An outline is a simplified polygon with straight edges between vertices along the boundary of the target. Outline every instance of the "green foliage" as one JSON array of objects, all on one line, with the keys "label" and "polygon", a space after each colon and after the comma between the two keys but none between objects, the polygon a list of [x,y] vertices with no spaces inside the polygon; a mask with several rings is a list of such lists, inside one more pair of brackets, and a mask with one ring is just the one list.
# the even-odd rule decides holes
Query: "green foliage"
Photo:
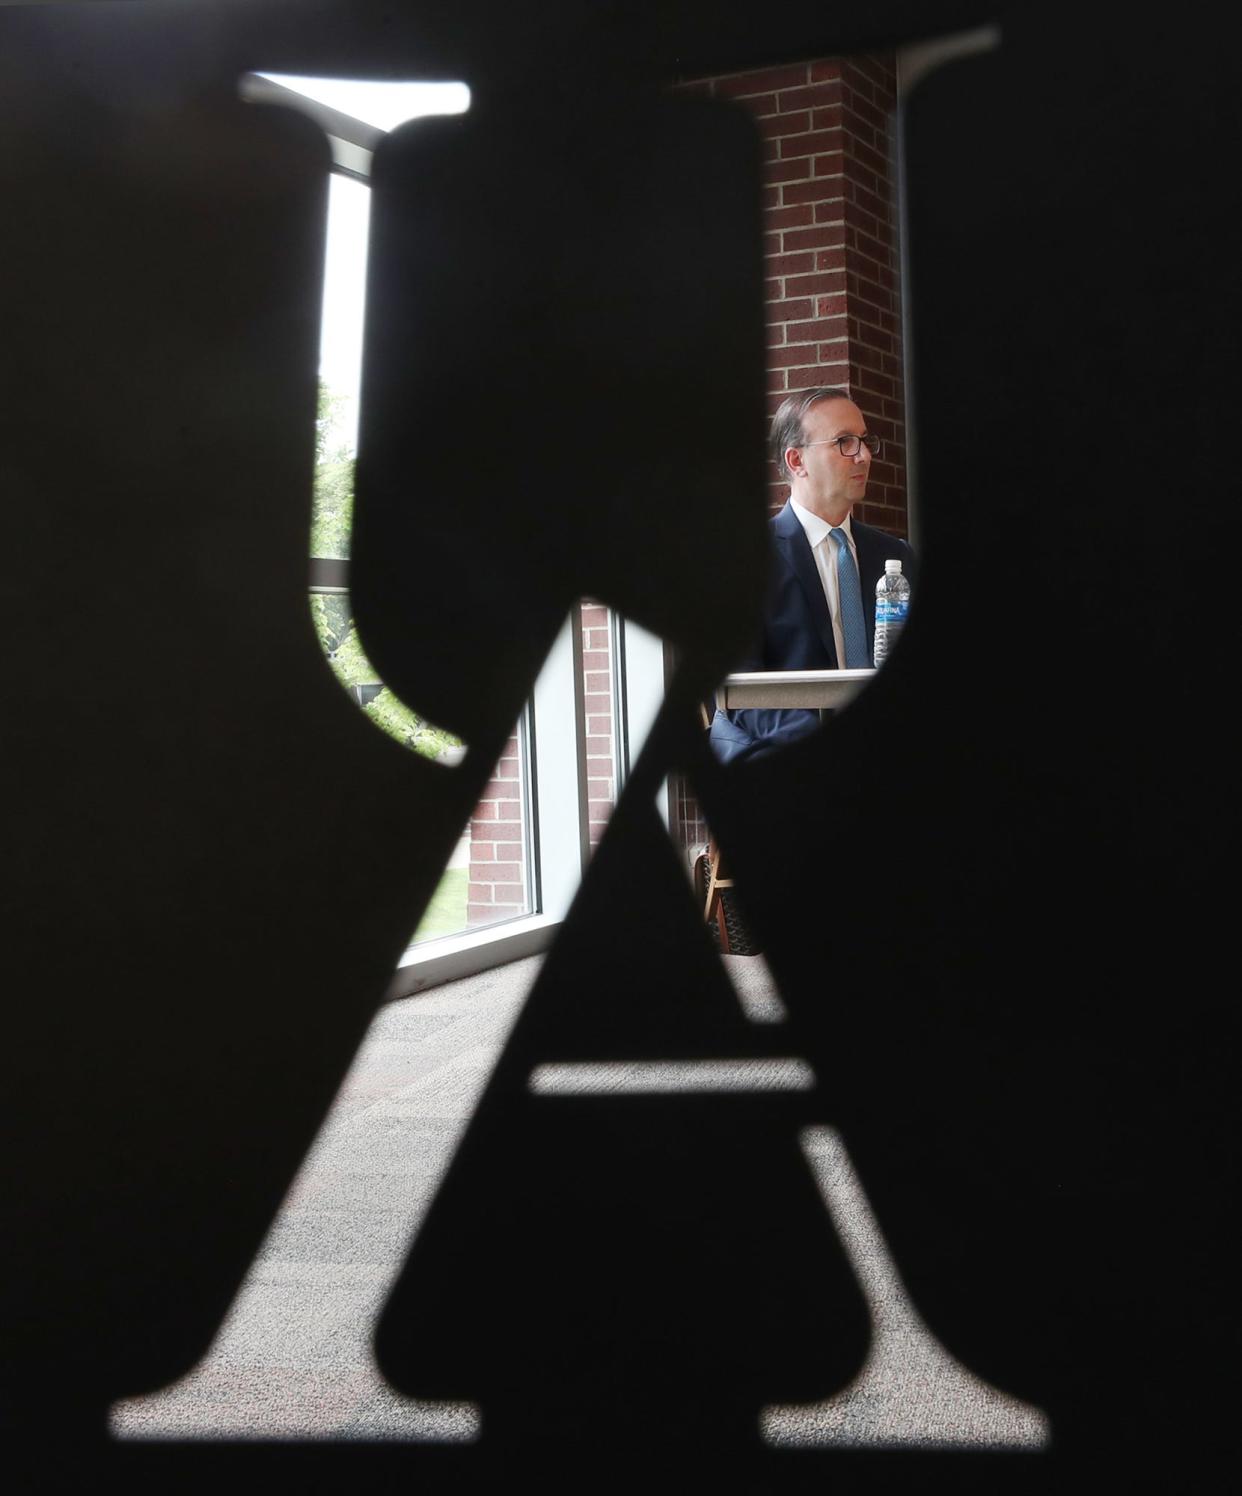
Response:
[{"label": "green foliage", "polygon": [[322,462],[316,469],[313,499],[311,539],[311,555],[336,559],[348,559],[354,500],[354,463],[352,458],[341,458]]},{"label": "green foliage", "polygon": [[460,746],[461,740],[446,731],[426,722],[404,704],[385,686],[363,710],[375,724],[392,737],[423,756],[434,758],[447,748]]},{"label": "green foliage", "polygon": [[354,499],[354,460],[346,445],[337,440],[336,431],[345,397],[330,392],[327,386],[320,381],[316,422],[316,458],[312,509],[311,554],[321,558],[348,559]]},{"label": "green foliage", "polygon": [[333,436],[345,402],[345,396],[331,391],[321,379],[318,384],[316,424],[316,465],[320,464],[331,456],[344,450],[339,444],[333,446]]},{"label": "green foliage", "polygon": [[[348,559],[353,507],[354,462],[346,447],[333,441],[343,397],[332,394],[321,381],[317,408],[315,484],[312,517],[311,554],[318,557]],[[365,655],[354,624],[349,598],[341,594],[311,594],[311,613],[318,640],[337,678],[345,689],[380,684],[378,673]],[[418,754],[435,758],[444,748],[461,746],[457,737],[424,721],[384,687],[363,709],[377,727]]]},{"label": "green foliage", "polygon": [[349,600],[346,595],[312,594],[310,601],[312,617],[318,639],[325,655],[331,659],[349,634],[352,624]]},{"label": "green foliage", "polygon": [[352,625],[343,641],[330,657],[335,672],[343,685],[347,687],[379,683],[380,678],[375,668],[367,658],[362,648],[356,628]]}]

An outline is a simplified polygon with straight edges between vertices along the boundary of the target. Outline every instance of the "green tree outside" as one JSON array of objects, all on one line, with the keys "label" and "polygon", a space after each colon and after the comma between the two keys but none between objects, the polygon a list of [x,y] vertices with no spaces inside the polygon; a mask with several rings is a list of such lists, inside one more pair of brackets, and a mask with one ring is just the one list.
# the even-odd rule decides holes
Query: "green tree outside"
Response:
[{"label": "green tree outside", "polygon": [[320,380],[316,419],[316,456],[311,537],[311,556],[336,559],[348,559],[354,495],[354,459],[347,446],[339,440],[337,426],[344,403],[344,397],[334,393]]},{"label": "green tree outside", "polygon": [[[354,500],[354,459],[347,446],[338,439],[336,427],[344,400],[320,381],[316,425],[316,457],[311,530],[311,555],[322,558],[348,559]],[[338,680],[346,688],[380,685],[380,678],[363,651],[347,594],[312,594],[310,600],[312,617],[319,642]],[[384,687],[362,709],[376,726],[406,747],[426,757],[436,758],[447,749],[462,747],[460,738],[424,720]]]}]

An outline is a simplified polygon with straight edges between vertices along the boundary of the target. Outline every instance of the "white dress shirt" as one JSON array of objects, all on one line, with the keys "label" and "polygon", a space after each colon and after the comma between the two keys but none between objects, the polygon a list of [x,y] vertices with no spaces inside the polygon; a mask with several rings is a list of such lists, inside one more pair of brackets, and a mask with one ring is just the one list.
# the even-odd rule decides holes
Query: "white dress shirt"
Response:
[{"label": "white dress shirt", "polygon": [[[838,666],[843,668],[846,657],[840,605],[837,565],[838,540],[829,534],[832,525],[791,499],[791,506],[807,537],[824,590],[829,609]],[[855,567],[859,572],[857,554],[848,514],[839,527],[846,535]]]}]

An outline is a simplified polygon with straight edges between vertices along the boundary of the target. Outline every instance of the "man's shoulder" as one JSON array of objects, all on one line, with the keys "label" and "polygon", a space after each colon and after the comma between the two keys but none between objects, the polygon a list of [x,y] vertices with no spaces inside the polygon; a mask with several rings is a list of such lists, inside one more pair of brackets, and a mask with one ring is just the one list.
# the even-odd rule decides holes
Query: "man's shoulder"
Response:
[{"label": "man's shoulder", "polygon": [[806,533],[801,522],[794,510],[791,499],[786,501],[782,508],[768,518],[769,532],[773,541],[787,543],[801,539],[805,541]]},{"label": "man's shoulder", "polygon": [[[851,517],[850,525],[856,543],[868,547],[886,546],[892,554],[903,557],[913,557],[914,553],[909,542],[889,532]],[[791,500],[787,500],[782,508],[768,518],[769,528],[773,538],[787,541],[805,537],[805,530],[794,509]]]},{"label": "man's shoulder", "polygon": [[860,567],[866,572],[882,571],[884,562],[890,559],[901,561],[905,575],[913,584],[917,581],[918,565],[917,555],[907,541],[884,530],[852,520],[851,525],[858,554]]},{"label": "man's shoulder", "polygon": [[856,543],[861,539],[879,544],[900,547],[903,551],[912,552],[912,548],[906,540],[878,527],[866,524],[851,517],[851,527]]},{"label": "man's shoulder", "polygon": [[896,561],[904,561],[914,567],[914,549],[910,542],[872,525],[866,525],[859,519],[851,519],[850,526],[860,558],[864,553],[873,559],[881,554]]}]

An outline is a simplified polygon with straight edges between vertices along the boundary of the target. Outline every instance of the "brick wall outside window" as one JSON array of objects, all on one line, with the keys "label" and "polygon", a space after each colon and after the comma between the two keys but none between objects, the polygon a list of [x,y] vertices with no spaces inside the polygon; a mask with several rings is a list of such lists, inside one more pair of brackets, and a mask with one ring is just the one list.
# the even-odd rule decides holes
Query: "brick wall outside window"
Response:
[{"label": "brick wall outside window", "polygon": [[615,804],[616,792],[615,743],[613,704],[614,665],[609,610],[601,604],[590,602],[583,605],[581,616],[583,656],[589,838],[591,847],[597,846]]},{"label": "brick wall outside window", "polygon": [[[906,535],[904,414],[899,267],[890,117],[896,103],[895,58],[882,54],[818,61],[685,82],[680,89],[737,102],[751,112],[764,140],[763,226],[764,230],[768,413],[773,413],[785,395],[821,385],[845,386],[886,445],[883,459],[874,462],[861,520]],[[787,490],[773,474],[770,502],[774,509],[783,504]]]},{"label": "brick wall outside window", "polygon": [[[467,902],[467,922],[472,928],[531,911],[531,899],[525,863],[523,826],[526,810],[520,799],[522,782],[519,741],[515,734],[507,746],[470,822],[470,853]],[[614,669],[609,612],[604,605],[588,601],[581,606],[578,622],[581,634],[590,846],[597,845],[616,801],[616,783],[613,684]]]},{"label": "brick wall outside window", "polygon": [[473,927],[520,915],[528,910],[527,871],[525,867],[522,792],[521,743],[516,732],[510,739],[470,821],[470,854],[467,901],[467,924]]}]

